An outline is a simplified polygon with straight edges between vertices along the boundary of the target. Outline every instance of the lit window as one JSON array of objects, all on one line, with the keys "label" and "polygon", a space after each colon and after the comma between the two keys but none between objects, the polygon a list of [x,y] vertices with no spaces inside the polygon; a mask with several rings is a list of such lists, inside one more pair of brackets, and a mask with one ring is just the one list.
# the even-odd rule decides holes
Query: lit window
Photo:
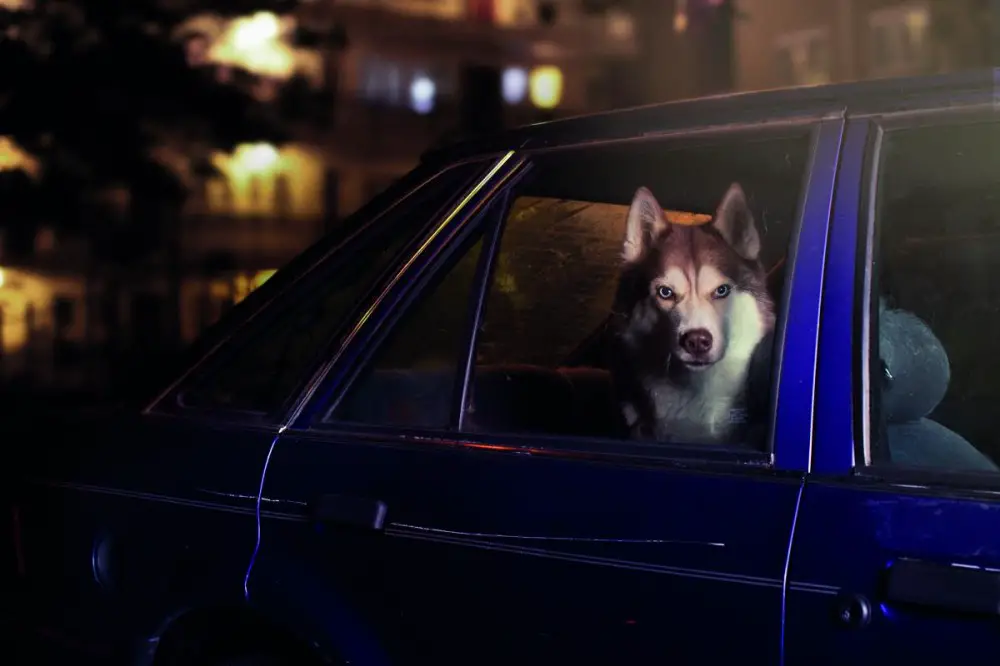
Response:
[{"label": "lit window", "polygon": [[21,169],[32,175],[38,174],[38,165],[34,158],[24,151],[13,141],[9,138],[4,136],[0,136],[0,171]]},{"label": "lit window", "polygon": [[543,109],[552,109],[558,106],[561,100],[563,85],[563,74],[558,67],[550,65],[535,67],[529,78],[529,92],[532,103],[537,107]]},{"label": "lit window", "polygon": [[233,166],[247,174],[258,175],[270,172],[278,162],[280,157],[276,148],[272,145],[265,143],[258,143],[254,144],[240,144],[234,153]]},{"label": "lit window", "polygon": [[433,109],[434,105],[436,89],[433,81],[428,77],[424,75],[418,75],[412,81],[410,87],[410,104],[412,109],[420,114],[424,114],[428,113]]},{"label": "lit window", "polygon": [[270,76],[286,79],[293,73],[295,65],[295,54],[293,48],[287,43],[285,34],[292,22],[287,19],[283,19],[270,12],[258,12],[250,16],[237,17],[228,24],[224,33],[212,46],[207,55],[208,60],[216,63],[243,68],[255,74]]},{"label": "lit window", "polygon": [[505,102],[512,105],[521,103],[525,99],[528,88],[528,76],[524,69],[517,67],[509,67],[503,71],[501,84],[502,90],[502,96]]},{"label": "lit window", "polygon": [[276,270],[272,269],[268,270],[262,270],[257,272],[252,279],[251,288],[254,289],[258,288],[262,285],[276,273]]}]

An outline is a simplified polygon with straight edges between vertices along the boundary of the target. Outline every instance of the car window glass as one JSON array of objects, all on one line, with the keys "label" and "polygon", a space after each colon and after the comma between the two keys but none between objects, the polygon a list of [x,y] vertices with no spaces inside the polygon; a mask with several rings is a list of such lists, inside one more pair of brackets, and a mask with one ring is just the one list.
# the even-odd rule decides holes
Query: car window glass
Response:
[{"label": "car window glass", "polygon": [[362,423],[372,425],[443,428],[449,425],[460,361],[464,357],[471,321],[470,317],[471,297],[482,246],[479,239],[435,282],[425,289],[422,297],[394,328],[371,362],[352,385],[327,420]]},{"label": "car window glass", "polygon": [[922,127],[888,132],[883,140],[875,213],[877,244],[872,336],[872,451],[874,462],[955,471],[996,471],[1000,453],[995,414],[1000,395],[1000,352],[995,335],[1000,328],[1000,291],[991,273],[1000,262],[1000,122]]},{"label": "car window glass", "polygon": [[465,165],[445,172],[410,195],[355,244],[346,247],[329,260],[328,264],[290,292],[285,294],[253,325],[241,332],[240,339],[229,342],[221,351],[222,358],[182,390],[181,399],[183,406],[192,407],[267,412],[280,408],[302,382],[316,360],[374,285],[408,244],[460,194],[481,167]]},{"label": "car window glass", "polygon": [[474,377],[465,422],[468,429],[487,432],[610,437],[657,443],[745,444],[763,447],[770,404],[770,358],[777,305],[781,300],[784,265],[807,168],[811,142],[807,130],[797,136],[776,138],[746,137],[670,147],[657,141],[554,151],[538,154],[528,181],[514,193],[493,271],[477,342]]}]

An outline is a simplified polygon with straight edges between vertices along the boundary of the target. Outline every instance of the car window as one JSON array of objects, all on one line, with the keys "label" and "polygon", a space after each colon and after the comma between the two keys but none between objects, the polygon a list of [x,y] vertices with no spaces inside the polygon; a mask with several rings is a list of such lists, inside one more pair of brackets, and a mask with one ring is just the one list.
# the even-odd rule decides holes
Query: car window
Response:
[{"label": "car window", "polygon": [[808,132],[793,136],[742,137],[679,145],[652,141],[552,151],[537,154],[529,178],[512,196],[478,332],[474,373],[465,420],[467,429],[483,432],[610,437],[660,443],[764,446],[770,401],[770,355],[783,282],[784,264],[804,182],[811,144]]},{"label": "car window", "polygon": [[882,142],[874,219],[877,241],[873,288],[871,342],[871,433],[873,462],[954,471],[997,471],[996,462],[1000,460],[1000,437],[997,433],[996,405],[1000,402],[1000,349],[995,338],[1000,326],[1000,292],[992,273],[1000,263],[1000,122],[918,127],[887,132]]},{"label": "car window", "polygon": [[424,289],[421,298],[392,330],[373,358],[326,420],[401,427],[445,428],[450,424],[460,364],[464,358],[471,321],[471,297],[482,249],[482,240],[477,240],[467,249],[462,249],[446,271],[440,271],[436,281]]},{"label": "car window", "polygon": [[356,242],[340,250],[306,280],[284,294],[246,329],[220,349],[220,358],[183,388],[178,401],[186,407],[262,412],[271,412],[280,408],[306,379],[310,369],[379,279],[407,246],[413,243],[422,230],[457,198],[481,169],[479,165],[469,164],[450,169],[413,192]]}]

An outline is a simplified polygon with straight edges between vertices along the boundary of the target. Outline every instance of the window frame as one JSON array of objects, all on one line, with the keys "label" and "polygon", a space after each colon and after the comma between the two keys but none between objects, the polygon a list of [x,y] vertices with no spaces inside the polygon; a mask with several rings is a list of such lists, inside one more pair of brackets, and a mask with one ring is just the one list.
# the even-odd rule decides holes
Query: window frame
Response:
[{"label": "window frame", "polygon": [[[397,181],[345,220],[345,228],[352,229],[341,238],[334,234],[334,243],[329,247],[329,238],[325,238],[301,254],[237,306],[244,306],[245,316],[236,321],[185,369],[184,373],[164,390],[143,410],[143,414],[196,420],[203,423],[237,423],[242,425],[265,426],[284,423],[297,406],[332,351],[329,347],[341,332],[354,326],[372,297],[401,266],[413,260],[423,249],[428,237],[469,190],[496,161],[495,156],[484,155],[447,164],[440,164],[420,169]],[[237,338],[239,346],[252,345],[263,332],[251,328],[263,320],[265,327],[302,300],[298,294],[303,287],[317,283],[336,271],[339,266],[359,245],[363,246],[384,229],[379,226],[395,210],[443,178],[458,174],[463,169],[467,169],[465,176],[458,176],[461,185],[416,231],[359,297],[357,305],[345,314],[343,323],[334,330],[315,360],[304,369],[302,379],[276,409],[263,411],[207,406],[185,405],[180,398],[187,387],[214,374],[231,357],[229,342]],[[287,269],[292,274],[262,299],[252,299]]]},{"label": "window frame", "polygon": [[387,424],[368,424],[360,422],[335,420],[333,416],[343,399],[372,366],[394,332],[406,324],[407,317],[418,309],[428,295],[440,283],[434,284],[438,278],[447,279],[449,272],[479,240],[483,243],[469,290],[469,301],[465,303],[466,313],[461,346],[455,352],[455,375],[448,425],[443,428],[431,428],[434,432],[452,430],[456,420],[463,417],[463,409],[470,356],[475,344],[470,344],[470,339],[474,340],[481,306],[484,277],[492,267],[494,256],[493,250],[499,238],[498,230],[506,199],[504,194],[498,199],[486,201],[481,212],[468,222],[455,228],[453,232],[442,244],[440,255],[428,269],[417,275],[395,309],[388,314],[384,322],[364,344],[364,348],[354,360],[350,371],[334,390],[327,393],[331,399],[317,402],[318,411],[314,417],[314,428],[325,430],[347,428],[372,428],[404,432],[414,428]]},{"label": "window frame", "polygon": [[[991,104],[972,104],[965,106],[936,108],[863,117],[869,128],[857,202],[856,246],[851,258],[854,263],[851,279],[851,325],[852,349],[850,369],[840,371],[850,375],[851,399],[850,440],[830,443],[830,447],[841,447],[841,454],[850,453],[849,465],[842,455],[821,472],[841,482],[891,489],[906,486],[908,492],[934,495],[963,496],[987,493],[994,497],[1000,486],[1000,473],[956,471],[933,468],[901,467],[872,460],[872,434],[871,392],[876,364],[872,362],[878,353],[877,325],[878,319],[878,277],[873,265],[879,256],[879,226],[876,222],[880,180],[885,157],[882,149],[892,132],[928,127],[947,127],[991,124],[1000,126],[1000,110]],[[844,275],[833,277],[844,281]]]},{"label": "window frame", "polygon": [[[494,213],[494,196],[509,180],[518,178],[526,160],[516,157],[516,151],[511,150],[494,164],[491,170],[467,191],[460,204],[428,234],[420,248],[430,254],[424,263],[409,270],[413,257],[390,279],[373,302],[369,303],[365,314],[356,320],[353,329],[337,350],[314,375],[307,392],[287,421],[293,427],[313,427],[323,429],[352,428],[361,424],[325,420],[326,415],[332,413],[353,384],[363,373],[394,329],[424,294],[424,287],[440,273],[442,263],[446,263],[455,253],[456,241],[459,247]],[[488,255],[486,244],[489,240],[488,235],[483,237],[484,246],[475,279],[480,280],[482,258]],[[472,295],[477,296],[477,283],[472,284]],[[375,329],[368,335],[368,326]],[[389,430],[393,426],[380,426]]]},{"label": "window frame", "polygon": [[[590,141],[518,151],[525,157],[555,151],[568,151],[639,142],[659,142],[667,150],[748,138],[763,140],[798,135],[810,143],[789,241],[785,281],[776,336],[771,381],[771,412],[767,451],[752,451],[742,447],[652,444],[599,437],[457,431],[454,419],[447,429],[428,430],[375,424],[359,424],[322,420],[348,390],[354,377],[362,372],[373,351],[353,357],[358,366],[349,372],[335,373],[323,380],[325,391],[320,391],[290,427],[317,436],[406,445],[458,447],[471,450],[504,451],[528,454],[663,463],[689,467],[694,463],[724,469],[732,467],[772,474],[777,470],[805,470],[792,446],[778,447],[778,421],[788,421],[795,406],[779,408],[778,391],[792,391],[791,386],[781,386],[790,327],[788,314],[793,300],[793,285],[803,280],[800,272],[810,271],[809,282],[819,291],[822,271],[815,268],[812,255],[800,264],[802,248],[823,241],[817,252],[824,257],[829,215],[819,220],[814,219],[828,210],[833,196],[833,177],[839,156],[840,135],[845,121],[839,115],[736,123],[617,139]],[[460,389],[463,412],[474,358],[476,337],[508,211],[513,199],[510,194],[515,184],[507,183],[499,196],[504,198],[499,218],[478,223],[494,225],[483,249],[488,255],[487,274],[478,276],[474,286],[476,315],[464,353],[468,359]],[[812,400],[810,396],[806,420],[782,428],[781,436],[792,442],[802,438],[794,435],[811,423]],[[815,299],[814,341],[804,343],[801,352],[817,355],[819,299]],[[415,288],[410,295],[410,302],[420,299],[422,292]],[[405,314],[401,313],[383,323],[393,326]]]}]

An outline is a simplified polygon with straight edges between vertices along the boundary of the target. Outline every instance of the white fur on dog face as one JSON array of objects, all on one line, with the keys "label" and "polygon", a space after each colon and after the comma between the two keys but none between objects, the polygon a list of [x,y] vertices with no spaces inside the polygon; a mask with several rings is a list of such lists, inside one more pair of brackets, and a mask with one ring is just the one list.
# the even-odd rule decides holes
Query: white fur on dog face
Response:
[{"label": "white fur on dog face", "polygon": [[736,359],[742,361],[749,361],[757,346],[767,333],[767,325],[756,299],[750,294],[743,292],[734,292],[730,299],[729,311],[723,321],[726,328],[725,336],[727,343],[725,354],[727,359]]},{"label": "white fur on dog face", "polygon": [[[697,361],[713,364],[729,354],[748,358],[763,334],[764,323],[753,296],[737,290],[733,281],[710,263],[696,267],[692,264],[686,267],[670,266],[658,280],[651,283],[652,295],[661,308],[670,313],[675,322],[673,348],[679,360],[686,363]],[[712,345],[707,355],[696,359],[680,346],[680,340],[686,333],[699,329],[707,331],[712,339]],[[657,292],[662,285],[668,288],[675,294],[670,300],[658,297]],[[729,293],[721,298],[718,292],[719,288],[729,288]]]}]

